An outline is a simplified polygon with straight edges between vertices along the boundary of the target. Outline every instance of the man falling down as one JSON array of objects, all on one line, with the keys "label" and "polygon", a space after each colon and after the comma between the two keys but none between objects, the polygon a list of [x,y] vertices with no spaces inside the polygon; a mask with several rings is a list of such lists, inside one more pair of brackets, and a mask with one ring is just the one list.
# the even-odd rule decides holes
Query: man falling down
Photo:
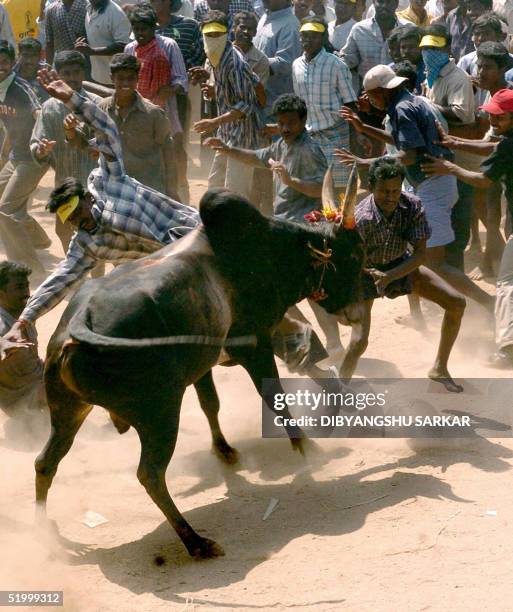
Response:
[{"label": "man falling down", "polygon": [[[34,322],[55,306],[94,268],[98,261],[122,263],[143,257],[182,237],[201,223],[197,209],[180,203],[140,183],[126,174],[123,163],[121,143],[117,127],[109,115],[58,78],[55,73],[43,69],[39,74],[39,81],[53,97],[61,101],[96,132],[96,147],[100,153],[99,164],[89,175],[87,190],[76,179],[68,178],[51,193],[47,208],[58,215],[62,223],[69,221],[76,231],[72,238],[65,258],[54,272],[46,279],[29,300],[21,314],[0,342],[0,355],[2,359],[13,349],[28,345]],[[320,350],[317,358],[310,358],[309,352],[311,328],[288,317],[279,330],[286,337],[305,339],[283,356],[289,364],[299,359],[304,370],[319,376],[324,372],[313,366],[313,361],[327,357],[326,353]]]},{"label": "man falling down", "polygon": [[[177,202],[129,177],[124,170],[121,145],[117,127],[109,116],[92,102],[76,92],[53,73],[43,70],[39,74],[39,81],[51,95],[65,104],[96,131],[96,147],[100,153],[99,166],[92,171],[89,177],[87,190],[75,179],[69,178],[53,191],[47,206],[50,211],[57,214],[62,222],[69,221],[76,231],[72,238],[65,258],[54,272],[43,282],[30,299],[18,319],[4,338],[15,343],[28,341],[28,328],[41,316],[58,304],[72,288],[91,271],[99,260],[121,263],[145,256],[180,238],[199,224],[199,213],[195,209]],[[5,342],[1,349],[4,357],[6,347]]]}]

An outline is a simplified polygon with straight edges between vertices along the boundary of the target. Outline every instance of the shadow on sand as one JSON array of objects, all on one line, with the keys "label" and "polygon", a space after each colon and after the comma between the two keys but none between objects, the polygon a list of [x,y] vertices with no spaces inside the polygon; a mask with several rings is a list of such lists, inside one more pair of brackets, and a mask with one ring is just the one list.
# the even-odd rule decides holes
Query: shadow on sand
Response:
[{"label": "shadow on sand", "polygon": [[[472,500],[460,498],[453,493],[450,485],[433,475],[402,471],[428,466],[445,469],[452,464],[466,463],[472,468],[492,472],[503,472],[511,468],[507,460],[513,458],[513,452],[498,444],[480,438],[466,441],[465,449],[425,452],[328,480],[315,481],[312,477],[321,465],[349,454],[344,448],[322,454],[312,471],[301,469],[290,483],[253,483],[232,469],[222,469],[227,489],[225,498],[185,512],[185,516],[198,532],[214,539],[224,547],[227,556],[206,562],[197,562],[190,558],[169,524],[165,521],[152,532],[137,540],[109,548],[84,549],[77,555],[80,544],[60,538],[60,545],[71,552],[68,562],[73,565],[96,564],[109,581],[136,594],[151,593],[165,601],[184,604],[197,591],[222,588],[243,581],[250,572],[294,540],[309,534],[320,537],[345,535],[360,529],[372,513],[398,506],[419,497],[470,504]],[[292,457],[287,444],[271,446],[255,440],[237,443],[252,471],[258,471],[264,481],[275,480],[294,472],[298,462]],[[242,602],[225,602],[194,598],[194,602],[209,604],[217,609],[229,608],[260,609],[272,607]],[[212,456],[206,453],[195,453],[192,463],[204,474],[212,471]],[[279,499],[279,506],[266,523],[262,521],[262,516],[271,498]],[[219,484],[206,478],[195,488],[195,492]],[[303,607],[344,601],[321,600],[305,603]],[[264,461],[257,470],[251,467],[258,459]],[[392,470],[393,474],[379,478],[379,474]]]}]

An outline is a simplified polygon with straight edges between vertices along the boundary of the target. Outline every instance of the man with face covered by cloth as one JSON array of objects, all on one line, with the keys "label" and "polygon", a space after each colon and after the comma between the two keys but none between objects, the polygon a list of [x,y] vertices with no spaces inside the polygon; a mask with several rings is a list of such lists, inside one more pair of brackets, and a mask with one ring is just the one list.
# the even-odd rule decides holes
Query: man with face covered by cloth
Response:
[{"label": "man with face covered by cloth", "polygon": [[[263,146],[262,136],[260,131],[263,126],[255,90],[258,80],[241,54],[228,40],[228,23],[225,14],[218,11],[210,11],[203,20],[202,31],[206,55],[214,76],[215,84],[213,89],[207,85],[203,86],[204,95],[215,96],[219,112],[217,118],[203,119],[194,124],[195,132],[206,135],[216,135],[224,142],[231,146],[254,150]],[[224,187],[245,197],[250,198],[252,182],[253,168],[234,159],[224,160],[220,153],[216,152],[208,180],[208,188]],[[209,75],[202,68],[193,68],[190,72],[192,82],[205,82]]]}]

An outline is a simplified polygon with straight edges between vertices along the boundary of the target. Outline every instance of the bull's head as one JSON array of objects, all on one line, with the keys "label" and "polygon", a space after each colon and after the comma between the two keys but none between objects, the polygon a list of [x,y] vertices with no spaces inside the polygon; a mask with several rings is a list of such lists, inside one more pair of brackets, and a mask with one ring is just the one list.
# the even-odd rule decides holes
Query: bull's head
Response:
[{"label": "bull's head", "polygon": [[362,241],[355,224],[355,212],[358,188],[358,171],[355,163],[351,170],[345,193],[337,193],[334,185],[331,165],[327,172],[323,183],[322,196],[323,209],[320,217],[316,214],[308,220],[315,222],[323,222],[325,239],[321,248],[317,246],[312,249],[313,264],[318,270],[318,285],[312,295],[325,310],[337,316],[344,323],[353,321],[358,315],[360,301],[361,273],[364,263],[364,250]]}]

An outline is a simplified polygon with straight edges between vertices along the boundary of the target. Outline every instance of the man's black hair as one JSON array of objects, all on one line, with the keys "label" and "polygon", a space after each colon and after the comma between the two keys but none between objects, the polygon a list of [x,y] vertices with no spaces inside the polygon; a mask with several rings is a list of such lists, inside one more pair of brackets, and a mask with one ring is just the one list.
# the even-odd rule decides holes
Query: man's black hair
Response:
[{"label": "man's black hair", "polygon": [[21,40],[18,44],[18,52],[20,53],[25,50],[30,51],[35,51],[40,52],[42,48],[40,41],[32,37],[26,37]]},{"label": "man's black hair", "polygon": [[218,23],[224,25],[228,30],[228,19],[226,13],[218,10],[210,10],[203,18],[201,22],[201,27],[209,23]]},{"label": "man's black hair", "polygon": [[307,117],[307,107],[305,101],[301,98],[293,94],[282,94],[275,101],[272,108],[272,114],[275,115],[282,113],[292,112],[296,112],[302,120]]},{"label": "man's black hair", "polygon": [[0,40],[0,53],[2,53],[6,55],[13,61],[15,60],[15,50],[13,46],[6,40]]},{"label": "man's black hair", "polygon": [[390,156],[384,156],[373,161],[369,168],[368,177],[368,181],[371,188],[375,186],[378,180],[386,180],[398,177],[403,181],[405,177],[405,172],[404,167],[397,159]]},{"label": "man's black hair", "polygon": [[473,1],[478,2],[484,7],[490,11],[492,10],[493,6],[493,0],[470,0]]},{"label": "man's black hair", "polygon": [[85,71],[87,67],[87,63],[84,55],[80,52],[76,50],[67,50],[65,51],[60,51],[55,54],[54,61],[54,66],[57,72],[66,66],[74,65],[78,65]]},{"label": "man's black hair", "polygon": [[11,278],[15,278],[19,277],[28,278],[32,272],[30,268],[24,264],[6,260],[0,262],[0,290],[3,290],[9,282]]},{"label": "man's black hair", "polygon": [[480,45],[477,50],[477,57],[480,58],[480,57],[494,61],[499,69],[506,68],[511,65],[511,57],[506,46],[502,43],[498,42],[487,41]]},{"label": "man's black hair", "polygon": [[413,24],[409,23],[410,24],[402,24],[394,28],[389,36],[389,38],[394,35],[396,39],[399,43],[404,40],[412,38],[416,39],[419,44],[423,34],[422,29],[418,27]]},{"label": "man's black hair", "polygon": [[481,15],[473,22],[472,27],[472,33],[479,32],[485,30],[490,29],[498,34],[503,35],[503,39],[506,37],[506,33],[505,29],[507,25],[498,14],[492,11],[490,11]]},{"label": "man's black hair", "polygon": [[63,181],[61,185],[56,188],[51,192],[46,208],[50,213],[55,213],[59,207],[72,197],[75,196],[79,196],[79,198],[83,198],[86,193],[81,182],[72,177],[68,177]]},{"label": "man's black hair", "polygon": [[423,36],[428,35],[436,37],[443,37],[446,41],[446,46],[450,46],[452,42],[452,37],[448,29],[445,25],[441,24],[432,24],[423,29]]},{"label": "man's black hair", "polygon": [[255,28],[258,24],[258,19],[255,13],[248,11],[239,11],[233,18],[232,27],[234,28],[244,19],[252,20],[254,22]]},{"label": "man's black hair", "polygon": [[117,71],[124,70],[131,70],[135,72],[139,72],[140,65],[138,60],[135,56],[124,53],[119,53],[112,56],[110,63],[110,70],[111,74],[115,74]]},{"label": "man's black hair", "polygon": [[393,65],[392,68],[397,76],[403,77],[408,79],[407,85],[409,90],[412,91],[415,89],[417,82],[417,72],[415,67],[409,60],[404,60]]},{"label": "man's black hair", "polygon": [[132,25],[136,23],[143,23],[155,28],[158,22],[158,18],[154,9],[150,4],[141,4],[134,7],[130,12],[128,16],[129,20]]}]

